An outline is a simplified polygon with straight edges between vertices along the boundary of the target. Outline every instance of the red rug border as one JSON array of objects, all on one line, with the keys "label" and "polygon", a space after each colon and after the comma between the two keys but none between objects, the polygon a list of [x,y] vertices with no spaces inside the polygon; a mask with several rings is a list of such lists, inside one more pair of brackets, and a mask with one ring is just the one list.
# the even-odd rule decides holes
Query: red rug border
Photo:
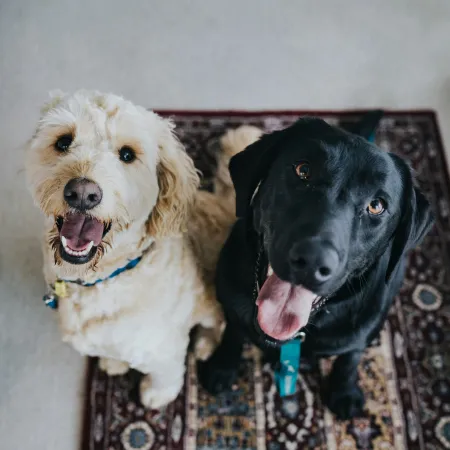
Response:
[{"label": "red rug border", "polygon": [[[223,115],[234,116],[261,116],[273,114],[274,115],[321,115],[319,116],[334,115],[349,116],[366,112],[378,108],[365,108],[361,109],[335,110],[252,110],[220,110],[219,109],[191,110],[153,109],[157,113],[165,116],[178,115],[194,116],[199,115],[219,116]],[[445,150],[443,139],[440,129],[438,115],[434,110],[430,109],[392,110],[381,108],[388,115],[395,116],[402,115],[427,116],[432,119],[434,131],[436,135],[440,158],[447,170],[445,179],[447,192],[450,192],[450,167]],[[89,450],[90,427],[91,415],[91,407],[88,397],[90,393],[91,381],[95,367],[98,358],[87,358],[85,373],[83,398],[84,404],[81,409],[83,414],[81,422],[81,450]]]},{"label": "red rug border", "polygon": [[363,113],[377,109],[383,110],[388,115],[422,115],[431,116],[437,121],[437,114],[435,110],[429,108],[395,109],[390,109],[374,107],[368,108],[332,109],[297,109],[257,109],[253,110],[227,109],[177,109],[151,108],[152,111],[165,116],[176,115],[196,116],[200,115],[217,116],[225,115],[230,116],[253,116],[276,115],[285,115],[289,116],[296,115],[321,115],[319,116],[334,115],[349,116]]}]

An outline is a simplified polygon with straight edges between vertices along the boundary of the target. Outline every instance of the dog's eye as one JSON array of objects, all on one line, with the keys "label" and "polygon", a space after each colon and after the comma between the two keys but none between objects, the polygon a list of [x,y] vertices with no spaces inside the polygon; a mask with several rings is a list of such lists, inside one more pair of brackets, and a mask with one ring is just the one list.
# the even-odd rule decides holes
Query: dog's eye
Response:
[{"label": "dog's eye", "polygon": [[378,215],[382,214],[385,210],[386,206],[384,201],[380,198],[376,198],[371,201],[367,207],[367,210],[369,214],[374,215]]},{"label": "dog's eye", "polygon": [[310,164],[306,162],[302,162],[294,166],[295,170],[296,173],[299,178],[303,180],[308,180],[310,176]]},{"label": "dog's eye", "polygon": [[73,136],[71,134],[67,134],[58,138],[58,139],[55,144],[55,149],[60,152],[66,152],[69,148],[73,140]]},{"label": "dog's eye", "polygon": [[124,146],[119,150],[119,154],[120,160],[126,163],[130,163],[135,160],[136,156],[134,150],[128,146]]}]

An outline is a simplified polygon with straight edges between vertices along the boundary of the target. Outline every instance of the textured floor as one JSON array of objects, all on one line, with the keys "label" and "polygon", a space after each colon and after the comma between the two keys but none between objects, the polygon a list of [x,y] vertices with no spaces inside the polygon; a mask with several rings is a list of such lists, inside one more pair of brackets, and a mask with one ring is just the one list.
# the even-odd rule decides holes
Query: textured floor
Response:
[{"label": "textured floor", "polygon": [[428,107],[438,110],[446,147],[450,147],[450,3],[446,0],[423,1],[419,0],[364,2],[323,0],[319,3],[259,0],[201,1],[133,1],[105,0],[89,1],[49,0],[38,2],[30,0],[1,0],[0,5],[0,367],[0,434],[4,448],[73,450],[79,447],[84,368],[84,362],[74,351],[61,343],[50,311],[43,307],[40,300],[44,287],[40,271],[41,260],[38,241],[40,218],[26,192],[22,168],[23,144],[32,132],[40,104],[45,100],[47,91],[56,88],[67,90],[84,87],[116,92],[144,105],[161,108],[218,108],[251,109],[265,108],[330,109],[375,106],[395,108]]}]

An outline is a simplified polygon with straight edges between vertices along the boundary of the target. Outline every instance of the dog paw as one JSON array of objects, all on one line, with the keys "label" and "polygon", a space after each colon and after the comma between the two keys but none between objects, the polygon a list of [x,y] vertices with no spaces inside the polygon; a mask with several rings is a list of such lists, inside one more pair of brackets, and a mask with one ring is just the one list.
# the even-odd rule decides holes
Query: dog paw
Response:
[{"label": "dog paw", "polygon": [[143,406],[150,409],[158,409],[163,407],[174,400],[178,395],[182,386],[176,385],[167,386],[162,388],[157,388],[153,386],[151,376],[147,375],[142,378],[140,385],[140,400]]},{"label": "dog paw", "polygon": [[100,369],[104,371],[110,376],[122,375],[126,373],[129,369],[129,365],[125,362],[117,360],[106,358],[100,358],[99,365]]},{"label": "dog paw", "polygon": [[198,361],[197,366],[198,379],[203,388],[213,395],[216,395],[222,392],[231,390],[232,386],[235,382],[238,376],[237,369],[233,368],[217,366],[212,358],[206,361]]},{"label": "dog paw", "polygon": [[340,420],[346,420],[363,416],[365,401],[364,394],[358,385],[346,387],[342,389],[337,389],[328,392],[325,401],[325,403],[328,407],[336,416]]},{"label": "dog paw", "polygon": [[200,336],[196,341],[194,345],[194,354],[196,359],[202,361],[206,361],[212,354],[217,346],[217,341],[209,337],[205,336]]}]

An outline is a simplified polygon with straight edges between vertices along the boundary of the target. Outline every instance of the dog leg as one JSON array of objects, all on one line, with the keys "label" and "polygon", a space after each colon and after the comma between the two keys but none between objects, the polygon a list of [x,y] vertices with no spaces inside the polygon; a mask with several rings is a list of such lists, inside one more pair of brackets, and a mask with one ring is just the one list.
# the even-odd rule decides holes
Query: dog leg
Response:
[{"label": "dog leg", "polygon": [[165,406],[176,398],[181,390],[184,380],[184,374],[185,370],[184,361],[181,357],[181,363],[177,362],[169,366],[165,365],[158,368],[158,371],[153,371],[142,378],[140,385],[140,399],[142,404],[146,407],[152,409],[156,409]]},{"label": "dog leg", "polygon": [[363,414],[365,400],[364,395],[358,384],[358,366],[363,352],[358,350],[341,355],[335,360],[328,382],[328,387],[324,396],[324,402],[333,413],[341,420],[347,420],[354,417],[359,417]]},{"label": "dog leg", "polygon": [[210,283],[207,287],[206,295],[197,300],[192,317],[192,323],[191,328],[196,328],[192,336],[192,349],[197,360],[205,360],[210,357],[220,343],[225,326],[225,319],[222,309],[216,300],[214,283]]},{"label": "dog leg", "polygon": [[126,373],[129,369],[129,365],[125,362],[113,359],[107,358],[99,358],[99,365],[100,369],[106,372],[110,376],[122,375]]},{"label": "dog leg", "polygon": [[227,390],[231,389],[233,383],[236,381],[244,342],[244,338],[237,330],[233,330],[227,325],[224,332],[222,340],[220,344],[210,358],[206,361],[198,361],[198,377],[201,384],[207,391],[214,395]]}]

